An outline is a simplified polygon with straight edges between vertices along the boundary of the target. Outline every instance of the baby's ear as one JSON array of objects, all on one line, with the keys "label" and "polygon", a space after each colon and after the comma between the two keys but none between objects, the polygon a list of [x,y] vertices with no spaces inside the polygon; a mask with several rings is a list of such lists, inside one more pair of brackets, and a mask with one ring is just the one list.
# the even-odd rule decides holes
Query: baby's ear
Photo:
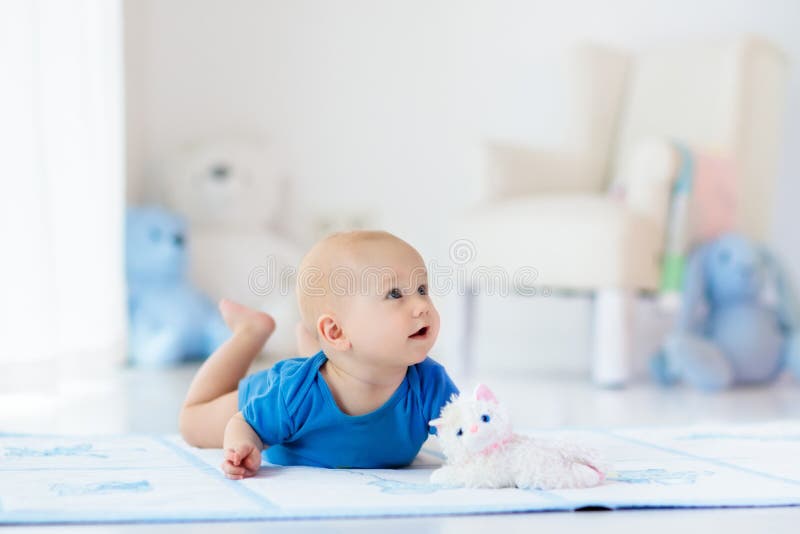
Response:
[{"label": "baby's ear", "polygon": [[320,340],[326,342],[332,346],[337,350],[344,351],[348,350],[351,346],[350,342],[338,323],[335,317],[326,314],[319,317],[317,324],[317,335]]},{"label": "baby's ear", "polygon": [[493,393],[486,385],[482,384],[478,384],[475,390],[474,395],[475,400],[483,400],[492,402],[497,403],[497,400]]}]

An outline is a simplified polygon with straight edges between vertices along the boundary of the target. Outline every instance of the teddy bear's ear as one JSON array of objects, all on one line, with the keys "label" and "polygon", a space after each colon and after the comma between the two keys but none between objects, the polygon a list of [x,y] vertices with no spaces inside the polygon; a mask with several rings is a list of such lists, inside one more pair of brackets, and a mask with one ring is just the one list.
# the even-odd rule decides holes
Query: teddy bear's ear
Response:
[{"label": "teddy bear's ear", "polygon": [[484,400],[493,402],[497,404],[497,400],[492,391],[484,384],[478,384],[475,389],[474,396],[475,400]]},{"label": "teddy bear's ear", "polygon": [[695,331],[698,327],[698,310],[707,305],[706,301],[707,269],[706,265],[713,242],[696,248],[691,254],[686,265],[683,277],[683,288],[682,305],[677,315],[676,326],[679,331]]}]

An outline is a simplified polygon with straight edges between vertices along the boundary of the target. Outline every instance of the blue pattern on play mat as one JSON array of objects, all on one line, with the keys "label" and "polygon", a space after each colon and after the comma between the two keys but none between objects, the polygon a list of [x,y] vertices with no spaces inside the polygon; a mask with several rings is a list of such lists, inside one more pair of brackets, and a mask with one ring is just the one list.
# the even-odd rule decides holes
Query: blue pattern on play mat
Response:
[{"label": "blue pattern on play mat", "polygon": [[440,462],[441,454],[425,448],[411,467],[396,470],[332,469],[264,465],[257,477],[241,481],[225,480],[218,467],[222,451],[189,448],[177,437],[134,435],[96,437],[39,435],[0,435],[0,524],[131,522],[164,522],[462,514],[572,510],[601,507],[610,509],[679,507],[800,506],[800,462],[796,462],[800,422],[784,421],[756,425],[597,429],[527,432],[578,441],[601,450],[613,465],[605,483],[598,488],[550,491],[513,489],[493,490],[470,490],[430,485],[429,474]]}]

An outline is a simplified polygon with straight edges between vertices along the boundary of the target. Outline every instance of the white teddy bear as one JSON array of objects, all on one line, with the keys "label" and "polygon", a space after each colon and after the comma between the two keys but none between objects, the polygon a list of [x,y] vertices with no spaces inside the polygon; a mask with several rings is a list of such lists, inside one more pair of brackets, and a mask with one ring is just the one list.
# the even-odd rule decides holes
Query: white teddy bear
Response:
[{"label": "white teddy bear", "polygon": [[[292,224],[291,204],[288,177],[280,150],[257,135],[222,135],[188,144],[160,163],[158,186],[162,201],[189,221],[191,238],[187,243],[190,280],[215,300],[225,296],[250,307],[270,312],[282,324],[291,325],[300,320],[293,289],[292,267],[298,264],[303,254]],[[278,328],[263,350],[271,357],[276,358],[297,352],[294,328]]]},{"label": "white teddy bear", "polygon": [[591,487],[601,484],[605,478],[606,469],[595,451],[560,441],[533,438],[513,433],[508,415],[487,386],[479,384],[472,398],[453,396],[441,412],[441,416],[429,423],[436,428],[447,464],[431,473],[431,483],[447,486],[478,488],[496,488],[513,487],[546,489]]},{"label": "white teddy bear", "polygon": [[232,136],[200,141],[187,145],[162,162],[159,169],[158,185],[161,198],[166,204],[186,218],[194,229],[211,228],[215,230],[260,231],[271,229],[288,215],[285,211],[287,199],[283,190],[288,179],[276,149],[257,137]]}]

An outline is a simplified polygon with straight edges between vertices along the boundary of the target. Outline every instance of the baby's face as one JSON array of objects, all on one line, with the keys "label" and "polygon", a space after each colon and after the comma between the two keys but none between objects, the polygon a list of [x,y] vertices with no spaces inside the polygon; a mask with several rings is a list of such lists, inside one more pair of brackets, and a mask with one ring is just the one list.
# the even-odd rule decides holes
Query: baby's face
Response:
[{"label": "baby's face", "polygon": [[432,347],[438,335],[440,325],[439,316],[428,294],[427,271],[421,257],[413,248],[392,243],[374,245],[362,254],[354,266],[354,270],[357,291],[351,296],[336,297],[343,330],[351,343],[353,356],[361,363],[376,366],[409,366],[423,361]]}]

